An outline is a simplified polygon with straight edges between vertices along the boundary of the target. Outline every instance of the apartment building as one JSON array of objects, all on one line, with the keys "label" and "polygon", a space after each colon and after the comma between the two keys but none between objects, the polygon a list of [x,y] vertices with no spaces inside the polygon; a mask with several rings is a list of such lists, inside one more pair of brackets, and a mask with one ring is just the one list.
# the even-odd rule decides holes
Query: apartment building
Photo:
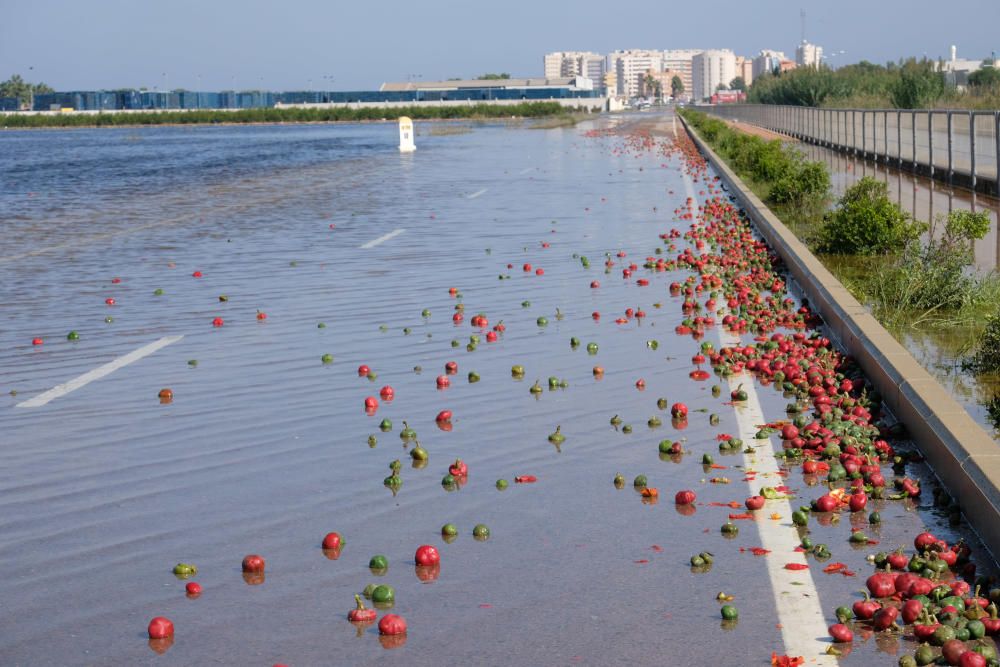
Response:
[{"label": "apartment building", "polygon": [[809,67],[818,68],[821,64],[823,51],[822,47],[815,45],[803,40],[801,44],[796,47],[795,61],[797,66],[802,67],[808,66]]},{"label": "apartment building", "polygon": [[783,52],[764,49],[752,60],[752,75],[755,79],[766,73],[771,73],[776,69],[780,69],[782,62],[788,60]]},{"label": "apartment building", "polygon": [[748,89],[752,84],[753,78],[753,59],[741,56],[736,56],[736,76],[742,77]]},{"label": "apartment building", "polygon": [[659,72],[663,71],[663,52],[652,50],[617,50],[608,55],[609,70],[613,70],[616,74],[617,94],[626,97],[638,97],[643,87],[643,82],[646,72],[650,71]]},{"label": "apartment building", "polygon": [[687,99],[691,94],[693,89],[692,68],[692,61],[695,56],[703,51],[696,49],[676,49],[663,51],[663,68],[666,70],[672,70],[676,72],[684,85],[684,93],[680,96]]},{"label": "apartment building", "polygon": [[697,101],[709,98],[714,94],[720,85],[728,86],[736,75],[736,58],[734,53],[729,49],[705,50],[692,58],[692,98]]},{"label": "apartment building", "polygon": [[592,52],[567,51],[547,53],[544,57],[544,78],[560,78],[581,76],[591,79],[599,86],[602,82],[607,71],[607,62],[605,56]]}]

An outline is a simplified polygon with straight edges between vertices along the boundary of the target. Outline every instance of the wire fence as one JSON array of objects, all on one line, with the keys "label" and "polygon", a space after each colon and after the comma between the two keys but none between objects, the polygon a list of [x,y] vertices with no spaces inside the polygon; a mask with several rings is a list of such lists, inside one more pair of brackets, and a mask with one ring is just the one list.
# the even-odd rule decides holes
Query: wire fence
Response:
[{"label": "wire fence", "polygon": [[848,152],[945,181],[996,195],[1000,193],[1000,111],[828,109],[795,106],[735,104],[698,107],[703,111],[727,119],[747,123],[792,136],[801,140]]}]

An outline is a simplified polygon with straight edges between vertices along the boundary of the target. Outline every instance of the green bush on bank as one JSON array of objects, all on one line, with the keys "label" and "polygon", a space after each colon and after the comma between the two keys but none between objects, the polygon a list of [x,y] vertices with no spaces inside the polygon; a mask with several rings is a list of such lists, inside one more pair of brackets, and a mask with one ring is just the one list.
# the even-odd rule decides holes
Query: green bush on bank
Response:
[{"label": "green bush on bank", "polygon": [[367,121],[408,116],[416,120],[433,119],[484,119],[517,117],[544,117],[564,114],[567,110],[556,102],[526,102],[510,105],[475,104],[446,106],[369,107],[363,108],[334,107],[320,108],[258,108],[229,111],[219,110],[168,111],[144,113],[105,113],[27,114],[13,113],[0,116],[0,127],[15,128],[58,127],[93,127],[178,124],[221,124]]},{"label": "green bush on bank", "polygon": [[699,112],[687,110],[682,112],[685,118],[729,163],[737,173],[767,187],[766,200],[799,215],[820,210],[829,196],[830,180],[826,165],[820,162],[806,160],[801,152],[776,140],[767,141],[759,137],[734,130],[722,121]]},{"label": "green bush on bank", "polygon": [[887,184],[870,177],[864,177],[848,189],[839,201],[835,210],[828,214],[820,231],[818,250],[830,254],[877,255],[898,252],[917,239],[924,230],[924,226],[916,222],[894,202],[889,198]]}]

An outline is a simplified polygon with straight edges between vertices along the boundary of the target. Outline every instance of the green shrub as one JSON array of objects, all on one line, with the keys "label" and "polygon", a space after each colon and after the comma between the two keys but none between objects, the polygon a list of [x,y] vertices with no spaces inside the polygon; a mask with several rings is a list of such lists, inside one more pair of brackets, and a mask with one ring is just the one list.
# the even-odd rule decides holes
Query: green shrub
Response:
[{"label": "green shrub", "polygon": [[812,204],[820,204],[824,202],[830,189],[830,178],[826,165],[820,162],[806,161],[799,156],[792,169],[780,177],[772,186],[769,197],[775,203],[801,207]]},{"label": "green shrub", "polygon": [[886,254],[900,251],[924,231],[924,226],[913,221],[910,216],[889,198],[887,184],[870,177],[864,177],[846,191],[838,203],[836,209],[827,215],[820,233],[819,251],[834,254],[856,254],[861,255]]},{"label": "green shrub", "polygon": [[926,243],[909,242],[901,254],[895,258],[874,260],[868,277],[861,282],[861,288],[878,319],[891,325],[914,325],[933,318],[940,320],[946,314],[953,314],[966,308],[980,306],[990,298],[991,277],[980,277],[970,273],[969,268],[974,261],[973,244],[975,240],[983,238],[991,227],[987,212],[953,211],[945,219],[943,233],[937,233],[940,218],[930,225]]},{"label": "green shrub", "polygon": [[987,324],[976,345],[976,351],[962,362],[963,369],[979,373],[993,373],[1000,372],[1000,314],[987,316]]}]

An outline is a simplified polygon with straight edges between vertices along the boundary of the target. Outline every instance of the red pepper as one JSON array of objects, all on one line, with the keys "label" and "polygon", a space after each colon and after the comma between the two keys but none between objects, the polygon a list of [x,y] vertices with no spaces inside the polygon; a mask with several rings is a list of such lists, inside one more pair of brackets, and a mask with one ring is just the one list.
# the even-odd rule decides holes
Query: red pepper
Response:
[{"label": "red pepper", "polygon": [[989,605],[990,601],[987,599],[979,596],[980,586],[977,586],[975,590],[975,595],[964,600],[967,608],[976,605],[984,609]]},{"label": "red pepper", "polygon": [[1000,634],[1000,618],[998,618],[998,611],[995,603],[992,603],[986,608],[989,613],[989,617],[980,619],[983,623],[986,629],[986,633],[992,636]]},{"label": "red pepper", "polygon": [[856,617],[863,620],[870,620],[881,607],[880,603],[871,599],[867,591],[862,591],[865,599],[857,601],[853,604],[852,609]]},{"label": "red pepper", "polygon": [[940,626],[935,617],[927,615],[925,611],[921,616],[921,620],[926,621],[923,623],[914,624],[914,634],[917,639],[921,641],[925,641],[929,639],[936,629]]},{"label": "red pepper", "polygon": [[920,579],[920,576],[911,572],[906,572],[901,574],[897,574],[894,578],[894,585],[896,592],[902,594],[900,595],[906,594],[910,586],[916,581]]},{"label": "red pepper", "polygon": [[905,570],[910,559],[903,553],[903,548],[901,547],[888,555],[887,560],[892,569],[899,570]]},{"label": "red pepper", "polygon": [[360,596],[355,594],[356,608],[349,611],[348,616],[348,620],[352,622],[367,623],[374,621],[377,616],[377,611],[374,609],[370,609],[366,608]]},{"label": "red pepper", "polygon": [[937,558],[944,561],[950,568],[956,565],[958,558],[958,554],[950,549],[946,549],[936,553]]},{"label": "red pepper", "polygon": [[873,627],[879,631],[886,630],[894,626],[895,621],[898,615],[898,608],[890,606],[878,610],[873,617]]},{"label": "red pepper", "polygon": [[938,541],[934,535],[925,531],[925,532],[918,534],[914,540],[914,546],[919,551],[925,550]]},{"label": "red pepper", "polygon": [[881,571],[873,574],[866,581],[866,585],[871,595],[877,598],[882,598],[890,596],[896,591],[895,583],[891,574],[887,571]]},{"label": "red pepper", "polygon": [[960,580],[956,580],[949,585],[954,595],[961,597],[968,594],[970,590],[970,585],[965,581]]},{"label": "red pepper", "polygon": [[401,616],[394,614],[386,614],[380,621],[378,625],[380,635],[400,635],[407,633],[407,625],[405,619]]},{"label": "red pepper", "polygon": [[853,632],[846,625],[839,623],[831,625],[828,630],[835,643],[849,643],[853,641]]},{"label": "red pepper", "polygon": [[904,594],[908,599],[920,595],[929,595],[931,591],[935,587],[935,583],[930,580],[923,577],[918,577],[908,586]]},{"label": "red pepper", "polygon": [[467,466],[461,459],[457,459],[449,468],[449,473],[454,476],[467,476]]},{"label": "red pepper", "polygon": [[903,603],[901,611],[901,616],[904,623],[908,625],[913,623],[923,615],[924,611],[924,605],[918,600],[914,600],[910,599]]}]

